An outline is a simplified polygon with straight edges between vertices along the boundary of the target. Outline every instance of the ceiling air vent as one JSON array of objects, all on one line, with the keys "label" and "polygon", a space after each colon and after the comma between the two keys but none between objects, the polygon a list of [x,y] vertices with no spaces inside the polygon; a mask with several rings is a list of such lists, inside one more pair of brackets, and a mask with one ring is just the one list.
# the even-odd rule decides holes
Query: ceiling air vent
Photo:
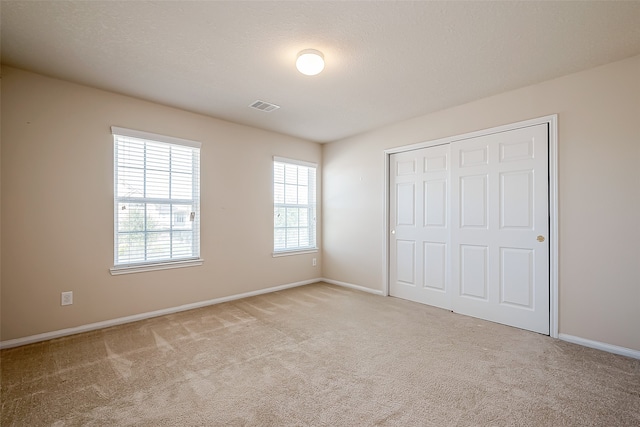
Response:
[{"label": "ceiling air vent", "polygon": [[266,112],[270,112],[280,108],[280,106],[262,101],[258,100],[256,101],[249,106],[252,108],[254,108],[258,110]]}]

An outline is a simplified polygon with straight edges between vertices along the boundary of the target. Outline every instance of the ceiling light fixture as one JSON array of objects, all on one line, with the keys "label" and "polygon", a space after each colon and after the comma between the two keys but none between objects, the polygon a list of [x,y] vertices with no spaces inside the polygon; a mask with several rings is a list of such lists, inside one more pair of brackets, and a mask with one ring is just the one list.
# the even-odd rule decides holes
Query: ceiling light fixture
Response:
[{"label": "ceiling light fixture", "polygon": [[296,66],[299,71],[303,74],[311,76],[319,74],[324,68],[324,58],[323,54],[319,51],[314,49],[306,49],[298,53],[296,62]]}]

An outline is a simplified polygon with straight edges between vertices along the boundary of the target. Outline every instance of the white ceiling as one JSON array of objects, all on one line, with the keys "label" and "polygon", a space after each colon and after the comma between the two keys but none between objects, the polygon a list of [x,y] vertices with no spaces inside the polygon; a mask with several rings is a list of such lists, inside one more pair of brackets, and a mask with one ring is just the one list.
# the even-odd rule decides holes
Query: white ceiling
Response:
[{"label": "white ceiling", "polygon": [[[229,1],[188,2],[134,1],[1,1],[1,59],[4,64],[221,118],[318,142],[331,141],[466,102],[628,57],[640,53],[640,2],[421,2]],[[294,64],[298,51],[308,48],[320,49],[325,55],[326,67],[320,75],[311,77],[298,73]],[[257,99],[280,105],[280,109],[267,113],[247,107]]]}]

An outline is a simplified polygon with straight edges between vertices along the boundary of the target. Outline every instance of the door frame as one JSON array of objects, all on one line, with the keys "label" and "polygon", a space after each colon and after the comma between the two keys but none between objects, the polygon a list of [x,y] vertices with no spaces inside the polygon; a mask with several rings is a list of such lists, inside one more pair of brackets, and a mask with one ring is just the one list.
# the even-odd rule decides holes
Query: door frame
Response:
[{"label": "door frame", "polygon": [[456,141],[488,135],[541,124],[548,124],[549,138],[548,162],[549,170],[548,184],[549,210],[549,293],[550,337],[558,338],[558,298],[559,294],[558,283],[558,179],[557,167],[558,114],[546,116],[467,133],[388,149],[384,151],[384,169],[385,173],[384,188],[384,211],[383,258],[383,296],[389,296],[389,274],[391,261],[389,257],[390,233],[390,157],[394,154],[434,146],[448,144]]}]

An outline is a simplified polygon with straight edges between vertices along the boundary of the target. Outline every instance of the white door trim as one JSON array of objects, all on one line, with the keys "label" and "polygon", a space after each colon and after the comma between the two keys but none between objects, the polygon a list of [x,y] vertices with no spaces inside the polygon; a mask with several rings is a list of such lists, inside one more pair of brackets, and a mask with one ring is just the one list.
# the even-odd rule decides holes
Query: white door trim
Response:
[{"label": "white door trim", "polygon": [[550,256],[549,262],[550,286],[550,337],[558,338],[558,247],[558,206],[557,143],[558,139],[557,130],[557,124],[558,116],[555,114],[468,133],[409,145],[391,148],[384,151],[384,164],[385,178],[384,182],[383,267],[383,295],[389,296],[389,237],[390,229],[389,222],[390,190],[389,186],[390,178],[390,155],[397,153],[450,143],[456,141],[542,124],[548,124],[549,134],[549,234],[550,240],[549,244]]}]

